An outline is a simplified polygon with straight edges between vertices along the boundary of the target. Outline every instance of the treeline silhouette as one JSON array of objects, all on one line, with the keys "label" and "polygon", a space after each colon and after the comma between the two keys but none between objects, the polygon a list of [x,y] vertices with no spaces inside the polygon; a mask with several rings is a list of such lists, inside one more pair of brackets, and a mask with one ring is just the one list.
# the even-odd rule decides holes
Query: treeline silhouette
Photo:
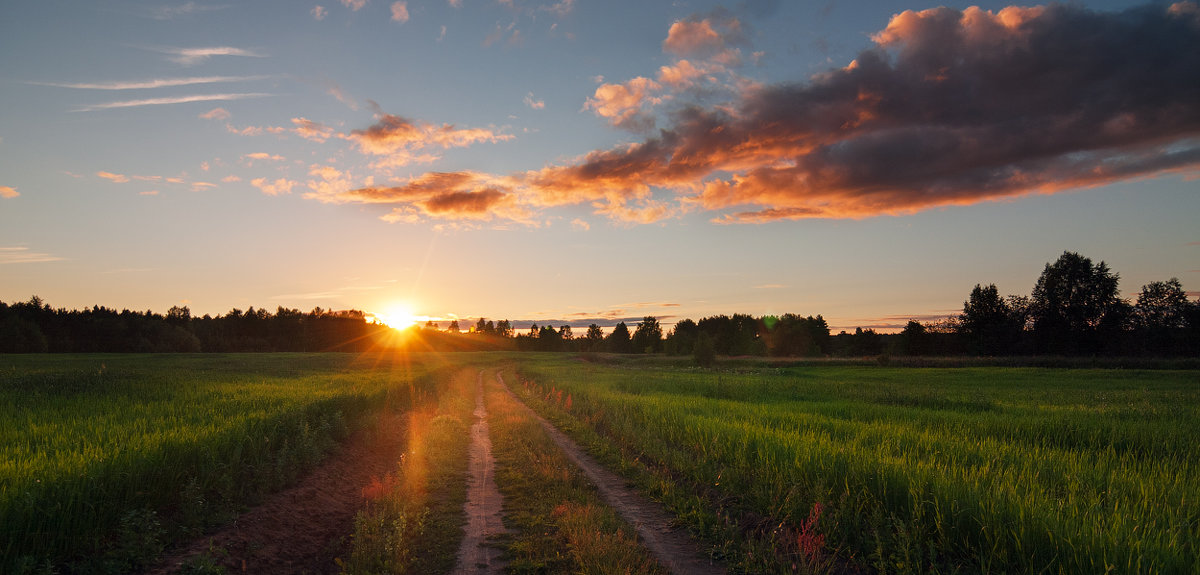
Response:
[{"label": "treeline silhouette", "polygon": [[881,334],[870,328],[832,334],[824,317],[787,314],[779,316],[721,315],[678,321],[668,333],[654,316],[645,316],[632,330],[622,321],[607,333],[596,323],[577,335],[571,326],[534,325],[519,333],[508,320],[493,321],[481,318],[464,332],[456,319],[444,330],[433,322],[406,330],[403,338],[388,327],[370,322],[362,311],[299,310],[280,307],[273,314],[264,309],[233,310],[222,316],[193,317],[187,307],[173,307],[165,314],[94,307],[80,311],[52,308],[35,295],[27,302],[0,305],[0,353],[75,352],[170,352],[361,351],[396,348],[438,351],[495,350],[601,352],[627,354],[693,355],[700,364],[709,364],[715,356],[831,357],[896,356],[1013,356],[1036,355],[1150,357],[1200,357],[1200,302],[1190,301],[1178,279],[1145,284],[1134,302],[1119,297],[1119,278],[1102,260],[1098,265],[1074,252],[1065,252],[1057,261],[1047,264],[1029,296],[1013,295],[1002,297],[994,284],[977,284],[965,300],[961,314],[926,324],[913,320],[898,334]]}]

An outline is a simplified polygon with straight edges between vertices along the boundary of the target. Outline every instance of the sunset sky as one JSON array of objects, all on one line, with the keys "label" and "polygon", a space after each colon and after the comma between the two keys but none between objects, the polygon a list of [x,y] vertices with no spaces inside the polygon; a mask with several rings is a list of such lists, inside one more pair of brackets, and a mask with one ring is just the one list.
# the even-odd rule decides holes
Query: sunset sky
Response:
[{"label": "sunset sky", "polygon": [[860,326],[887,330],[956,313],[976,283],[995,283],[1003,294],[1028,295],[1044,265],[1068,250],[1109,263],[1131,300],[1145,283],[1177,277],[1194,297],[1200,288],[1200,10],[1195,2],[1097,2],[1015,7],[999,2],[882,2],[506,0],[355,0],[216,2],[64,2],[51,0],[0,5],[0,301],[25,301],[34,293],[56,308],[104,306],[163,312],[175,304],[213,315],[248,306],[382,310],[404,301],[420,316],[608,324],[652,314],[666,323],[718,313],[825,315],[835,331]]}]

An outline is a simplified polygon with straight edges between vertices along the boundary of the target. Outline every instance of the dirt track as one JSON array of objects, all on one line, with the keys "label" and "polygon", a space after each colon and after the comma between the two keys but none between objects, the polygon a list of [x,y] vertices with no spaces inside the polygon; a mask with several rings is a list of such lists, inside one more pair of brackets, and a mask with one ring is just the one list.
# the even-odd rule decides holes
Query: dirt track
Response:
[{"label": "dirt track", "polygon": [[588,455],[572,440],[522,402],[504,383],[503,378],[497,373],[498,381],[514,400],[539,421],[547,433],[573,463],[577,465],[594,485],[608,504],[636,529],[643,545],[672,573],[683,575],[722,575],[726,573],[725,567],[703,556],[701,547],[683,531],[673,528],[671,515],[659,504],[647,499],[628,487],[624,479],[601,465]]},{"label": "dirt track", "polygon": [[239,573],[286,575],[337,573],[339,569],[332,560],[344,553],[353,527],[355,514],[364,504],[362,489],[370,484],[373,478],[380,478],[393,471],[405,443],[407,426],[405,416],[388,413],[383,415],[377,427],[354,434],[319,467],[293,487],[268,497],[265,502],[237,518],[234,523],[167,555],[148,574],[159,575],[177,572],[182,563],[208,550],[210,545],[224,549],[229,555],[213,554],[231,575]]},{"label": "dirt track", "polygon": [[468,518],[463,540],[458,551],[457,563],[452,573],[456,575],[502,574],[505,563],[500,558],[502,551],[497,547],[488,545],[488,540],[505,532],[502,522],[502,496],[495,481],[495,460],[493,456],[483,389],[483,371],[480,371],[477,383],[474,415],[477,419],[471,429],[471,438],[467,501],[465,506]]}]

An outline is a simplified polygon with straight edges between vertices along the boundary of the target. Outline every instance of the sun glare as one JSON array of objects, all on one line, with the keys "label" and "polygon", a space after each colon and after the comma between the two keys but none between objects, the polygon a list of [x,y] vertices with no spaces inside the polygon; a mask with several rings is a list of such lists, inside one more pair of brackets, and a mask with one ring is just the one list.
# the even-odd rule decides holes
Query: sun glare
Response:
[{"label": "sun glare", "polygon": [[383,311],[374,313],[373,316],[375,321],[397,330],[403,330],[417,323],[418,319],[413,313],[411,306],[405,303],[394,303],[389,306]]}]

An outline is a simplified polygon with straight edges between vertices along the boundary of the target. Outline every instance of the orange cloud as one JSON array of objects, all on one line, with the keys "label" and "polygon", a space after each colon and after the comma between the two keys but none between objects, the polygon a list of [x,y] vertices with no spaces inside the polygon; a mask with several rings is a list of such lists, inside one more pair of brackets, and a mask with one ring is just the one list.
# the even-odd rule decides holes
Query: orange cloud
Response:
[{"label": "orange cloud", "polygon": [[15,187],[7,186],[0,186],[0,198],[6,199],[10,199],[18,197],[20,195]]},{"label": "orange cloud", "polygon": [[245,160],[261,160],[284,161],[287,159],[279,155],[274,155],[264,152],[258,152],[256,153],[251,153],[241,156]]},{"label": "orange cloud", "polygon": [[293,130],[296,134],[306,139],[320,143],[324,142],[333,134],[333,128],[301,117],[291,119],[292,123],[297,126]]},{"label": "orange cloud", "polygon": [[[1043,9],[965,10],[942,8],[898,15],[852,65],[820,75],[807,82],[748,87],[733,106],[683,108],[675,116],[674,124],[642,142],[591,153],[574,162],[526,174],[520,179],[538,206],[597,201],[597,210],[612,217],[642,221],[663,215],[657,204],[647,202],[657,188],[680,194],[682,207],[729,212],[716,217],[722,223],[808,218],[860,218],[1103,185],[1126,179],[1200,172],[1200,89],[1192,79],[1200,76],[1200,52],[1174,49],[1183,45],[1200,45],[1200,27],[1192,15],[1155,5],[1109,14],[1069,5],[1053,5]],[[678,30],[675,46],[690,46],[682,38],[707,38],[710,27],[699,21]],[[612,105],[611,117],[632,106]],[[648,208],[630,214],[629,206],[641,203]]]},{"label": "orange cloud", "polygon": [[129,177],[125,175],[112,173],[104,171],[95,172],[97,176],[115,183],[126,183],[130,181]]},{"label": "orange cloud", "polygon": [[428,148],[440,148],[444,149],[466,147],[478,143],[491,143],[511,140],[513,136],[479,128],[468,128],[460,129],[448,123],[438,126],[383,113],[377,123],[364,130],[357,130],[339,136],[355,143],[363,154],[388,157],[379,166],[401,166],[416,162],[428,162],[438,159],[436,155],[422,151]]},{"label": "orange cloud", "polygon": [[217,120],[228,120],[232,114],[223,108],[218,107],[197,116],[202,119]]},{"label": "orange cloud", "polygon": [[642,77],[637,77],[623,84],[603,84],[597,88],[593,96],[586,101],[584,108],[594,111],[598,116],[605,118],[614,126],[637,131],[654,128],[654,118],[645,111],[645,106],[658,104],[661,100],[652,96],[650,92],[658,90],[662,87],[652,80]]},{"label": "orange cloud", "polygon": [[270,181],[265,178],[257,178],[251,180],[251,184],[259,189],[264,194],[273,196],[287,194],[291,193],[292,189],[297,182],[281,178],[274,181]]},{"label": "orange cloud", "polygon": [[711,59],[733,64],[739,57],[740,51],[735,46],[746,43],[745,30],[740,20],[724,11],[719,9],[703,17],[693,16],[687,19],[674,22],[668,30],[668,35],[662,45],[663,51],[682,57],[693,57]]}]

